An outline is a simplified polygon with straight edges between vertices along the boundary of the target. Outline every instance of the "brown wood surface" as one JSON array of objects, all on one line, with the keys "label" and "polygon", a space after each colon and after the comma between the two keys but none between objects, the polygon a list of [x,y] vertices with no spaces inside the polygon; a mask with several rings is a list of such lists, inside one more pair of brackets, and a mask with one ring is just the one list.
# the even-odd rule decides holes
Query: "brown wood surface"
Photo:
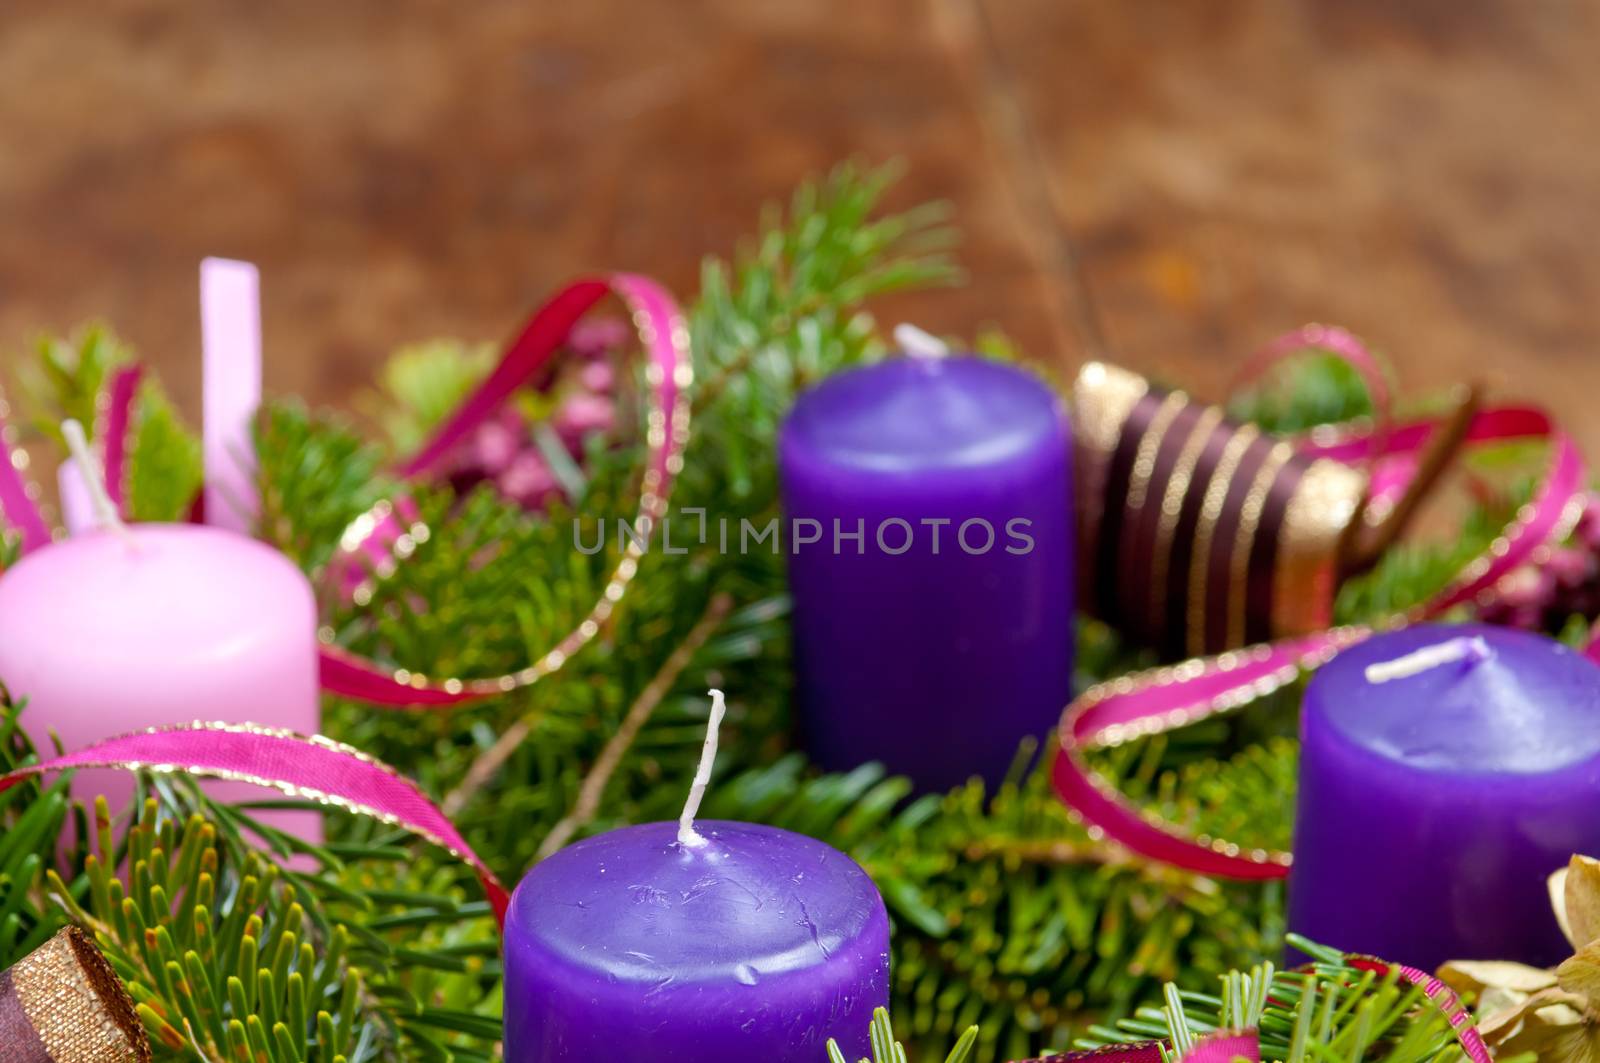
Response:
[{"label": "brown wood surface", "polygon": [[195,264],[206,253],[252,258],[264,268],[269,387],[328,403],[348,402],[393,345],[437,335],[502,336],[539,295],[572,274],[604,266],[650,271],[689,292],[701,254],[729,251],[765,203],[845,156],[907,161],[898,201],[949,198],[965,233],[969,286],[885,308],[951,333],[1000,324],[1035,355],[1070,367],[1093,351],[1214,393],[1243,352],[1279,330],[1313,318],[1349,325],[1385,348],[1419,390],[1471,376],[1553,405],[1599,453],[1600,421],[1587,413],[1596,384],[1600,148],[1596,149],[1600,9],[1562,0],[1326,0],[1147,0],[592,0],[576,4],[386,0],[223,2],[6,0],[0,14],[0,350],[14,355],[33,333],[102,317],[136,343],[192,412],[198,399]]}]

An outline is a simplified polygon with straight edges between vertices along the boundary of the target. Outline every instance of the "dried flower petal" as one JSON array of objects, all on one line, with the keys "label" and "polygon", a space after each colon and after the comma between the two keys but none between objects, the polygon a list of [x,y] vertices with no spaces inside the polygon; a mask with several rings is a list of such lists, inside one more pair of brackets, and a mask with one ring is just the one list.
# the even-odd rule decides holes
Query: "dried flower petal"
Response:
[{"label": "dried flower petal", "polygon": [[1590,857],[1575,855],[1571,858],[1563,884],[1563,906],[1557,911],[1565,916],[1561,924],[1575,947],[1581,948],[1600,938],[1600,862]]},{"label": "dried flower petal", "polygon": [[1563,990],[1582,999],[1586,1003],[1592,1001],[1600,1002],[1600,942],[1592,942],[1556,968],[1557,982]]},{"label": "dried flower petal", "polygon": [[1506,989],[1528,994],[1555,986],[1558,980],[1553,972],[1510,961],[1452,961],[1439,968],[1439,978],[1456,991],[1480,993],[1491,988]]},{"label": "dried flower petal", "polygon": [[1558,1063],[1600,1063],[1600,1030],[1591,1025],[1580,1024],[1559,1027],[1540,1058],[1552,1060]]}]

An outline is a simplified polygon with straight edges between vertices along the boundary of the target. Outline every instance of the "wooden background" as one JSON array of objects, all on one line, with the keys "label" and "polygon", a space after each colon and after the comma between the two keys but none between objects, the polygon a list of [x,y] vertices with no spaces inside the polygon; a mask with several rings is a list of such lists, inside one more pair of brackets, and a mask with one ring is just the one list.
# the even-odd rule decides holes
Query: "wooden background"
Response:
[{"label": "wooden background", "polygon": [[702,252],[727,252],[765,203],[845,156],[907,161],[898,199],[949,198],[965,231],[969,287],[887,308],[935,329],[965,334],[998,323],[1038,357],[1070,366],[1094,352],[1215,392],[1243,352],[1283,328],[1314,319],[1346,324],[1387,350],[1419,390],[1471,376],[1553,405],[1600,454],[1600,417],[1595,417],[1600,171],[1596,5],[1558,0],[1204,0],[831,0],[337,1],[4,0],[0,13],[0,346],[12,358],[34,333],[103,317],[140,347],[192,413],[198,404],[195,264],[207,253],[256,259],[264,269],[269,387],[329,403],[348,400],[394,344],[442,334],[498,338],[551,286],[586,268],[622,267],[656,273],[688,293]]}]

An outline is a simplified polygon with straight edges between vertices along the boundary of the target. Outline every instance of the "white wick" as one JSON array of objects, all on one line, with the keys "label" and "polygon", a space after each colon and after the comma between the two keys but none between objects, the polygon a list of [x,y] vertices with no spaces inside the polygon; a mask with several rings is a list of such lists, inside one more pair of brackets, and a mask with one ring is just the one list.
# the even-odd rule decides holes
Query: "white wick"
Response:
[{"label": "white wick", "polygon": [[948,356],[950,352],[950,347],[937,337],[914,325],[907,323],[901,323],[894,328],[893,335],[897,344],[910,356],[923,359],[936,359]]},{"label": "white wick", "polygon": [[680,817],[677,837],[680,844],[691,847],[699,847],[707,844],[707,840],[694,829],[694,820],[710,780],[717,749],[719,728],[725,714],[725,699],[723,691],[711,688],[712,706],[700,760],[684,807]]},{"label": "white wick", "polygon": [[137,542],[120,516],[107,491],[102,466],[91,451],[81,424],[74,419],[66,419],[60,427],[90,496],[92,508],[97,524],[114,532],[130,546],[136,546]]},{"label": "white wick", "polygon": [[1465,660],[1480,661],[1492,657],[1492,650],[1481,636],[1460,636],[1429,646],[1424,647],[1396,659],[1370,665],[1365,668],[1365,677],[1369,683],[1381,683],[1412,676],[1449,663]]}]

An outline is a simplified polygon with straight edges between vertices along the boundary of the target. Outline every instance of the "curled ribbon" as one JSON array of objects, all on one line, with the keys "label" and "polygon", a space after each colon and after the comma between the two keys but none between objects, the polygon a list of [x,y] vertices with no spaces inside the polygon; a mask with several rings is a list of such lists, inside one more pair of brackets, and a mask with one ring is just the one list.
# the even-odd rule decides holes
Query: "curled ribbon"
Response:
[{"label": "curled ribbon", "polygon": [[137,364],[118,368],[113,372],[97,405],[96,439],[100,442],[102,467],[109,494],[124,519],[131,519],[131,514],[127,512],[125,500],[129,492],[128,478],[129,442],[132,429],[132,412],[133,404],[144,375],[143,367]]},{"label": "curled ribbon", "polygon": [[1456,994],[1438,978],[1420,969],[1401,964],[1393,964],[1375,957],[1349,955],[1346,960],[1354,967],[1381,975],[1387,974],[1391,969],[1395,970],[1401,979],[1420,988],[1429,1001],[1443,1014],[1451,1026],[1462,1049],[1473,1063],[1492,1063],[1492,1056],[1475,1026],[1471,1015]]},{"label": "curled ribbon", "polygon": [[[510,900],[509,893],[440,809],[414,784],[391,768],[351,747],[317,736],[310,737],[249,724],[192,723],[127,734],[0,776],[0,793],[39,775],[78,768],[102,768],[215,778],[270,787],[297,798],[367,816],[407,830],[440,847],[468,864],[478,877],[502,930]],[[1463,1050],[1474,1063],[1491,1063],[1489,1054],[1460,1000],[1443,982],[1421,970],[1368,957],[1351,956],[1352,966],[1382,975],[1394,968],[1401,979],[1418,986],[1450,1023]],[[1227,1063],[1239,1056],[1258,1061],[1259,1047],[1254,1031],[1226,1031],[1201,1040],[1183,1059],[1188,1063]],[[1159,1043],[1150,1041],[1048,1057],[1044,1063],[1160,1063]]]},{"label": "curled ribbon", "polygon": [[273,788],[292,797],[364,815],[407,830],[443,848],[469,865],[476,872],[498,921],[503,925],[510,894],[449,820],[416,785],[389,766],[349,746],[318,736],[306,736],[251,724],[197,723],[158,728],[106,739],[76,751],[16,770],[0,778],[0,794],[34,776],[77,768],[112,769],[215,778]]},{"label": "curled ribbon", "polygon": [[[415,479],[437,471],[458,444],[492,416],[522,386],[550,365],[575,325],[609,293],[624,303],[643,346],[646,359],[646,454],[635,524],[648,527],[661,520],[688,440],[690,420],[688,390],[693,378],[687,323],[673,298],[659,284],[641,275],[618,273],[580,280],[560,290],[531,316],[491,373],[419,451],[399,466],[400,475]],[[449,707],[515,690],[556,671],[599,632],[633,579],[645,546],[627,536],[622,555],[591,608],[574,629],[522,669],[504,675],[474,678],[430,677],[417,670],[386,666],[340,649],[326,639],[320,650],[322,686],[329,693],[388,707]],[[386,501],[350,522],[333,567],[360,568],[391,557],[391,547],[404,536],[412,545],[427,538],[409,498]],[[143,374],[140,366],[114,371],[99,402],[100,438],[109,494],[119,507],[125,507],[131,410]],[[5,424],[6,407],[0,402],[0,516],[20,531],[23,553],[47,544],[52,534],[36,503],[37,490],[21,475],[28,461]]]},{"label": "curled ribbon", "polygon": [[[646,417],[646,457],[636,523],[652,527],[665,514],[672,481],[682,466],[682,451],[688,440],[690,414],[686,391],[692,382],[688,327],[672,298],[656,282],[633,274],[614,274],[604,278],[580,281],[562,290],[533,316],[491,374],[417,454],[402,464],[399,471],[411,479],[434,472],[458,444],[487,419],[520,387],[548,365],[573,327],[608,292],[617,294],[628,308],[647,354],[646,379],[650,389]],[[515,690],[556,671],[599,632],[635,574],[644,546],[628,537],[623,554],[593,606],[579,625],[526,667],[504,675],[480,678],[432,678],[408,669],[387,669],[326,644],[322,650],[322,681],[325,691],[363,701],[396,707],[447,707]],[[407,499],[385,502],[357,519],[346,534],[342,552],[346,558],[368,556],[387,549],[381,540],[396,537],[396,514],[408,519],[415,513]],[[413,543],[425,538],[424,529],[413,523],[403,531]]]},{"label": "curled ribbon", "polygon": [[[1066,708],[1058,728],[1059,751],[1052,770],[1058,796],[1082,817],[1093,836],[1109,838],[1150,859],[1200,873],[1247,880],[1286,877],[1293,858],[1288,852],[1242,846],[1227,840],[1195,834],[1135,804],[1086,761],[1085,752],[1180,728],[1241,706],[1278,689],[1379,629],[1427,620],[1490,593],[1500,579],[1570,533],[1583,509],[1584,463],[1573,441],[1539,408],[1516,406],[1478,411],[1465,426],[1464,444],[1479,445],[1516,440],[1547,441],[1552,454],[1534,495],[1484,553],[1465,565],[1433,600],[1375,627],[1344,627],[1184,662],[1104,682],[1089,689]],[[1299,444],[1306,453],[1352,465],[1413,458],[1423,452],[1441,422],[1420,421],[1371,430],[1313,434]],[[1293,347],[1321,346],[1302,330],[1268,348],[1275,359]],[[1341,342],[1333,351],[1345,357],[1349,343]],[[1600,642],[1589,653],[1600,660]]]},{"label": "curled ribbon", "polygon": [[17,531],[22,552],[26,552],[51,542],[52,533],[38,506],[38,489],[24,475],[28,465],[27,453],[16,446],[16,429],[9,423],[10,409],[4,399],[0,397],[0,505],[1,531],[8,524]]},{"label": "curled ribbon", "polygon": [[1251,1063],[1260,1063],[1260,1048],[1259,1037],[1254,1030],[1244,1031],[1219,1031],[1200,1038],[1182,1058],[1183,1063],[1232,1063],[1237,1059],[1243,1059]]},{"label": "curled ribbon", "polygon": [[1376,426],[1375,439],[1386,439],[1392,420],[1392,400],[1387,376],[1377,358],[1357,336],[1343,328],[1312,323],[1284,333],[1252,354],[1234,377],[1234,390],[1257,380],[1276,364],[1311,350],[1319,350],[1334,355],[1356,372],[1365,386],[1373,409]]}]

